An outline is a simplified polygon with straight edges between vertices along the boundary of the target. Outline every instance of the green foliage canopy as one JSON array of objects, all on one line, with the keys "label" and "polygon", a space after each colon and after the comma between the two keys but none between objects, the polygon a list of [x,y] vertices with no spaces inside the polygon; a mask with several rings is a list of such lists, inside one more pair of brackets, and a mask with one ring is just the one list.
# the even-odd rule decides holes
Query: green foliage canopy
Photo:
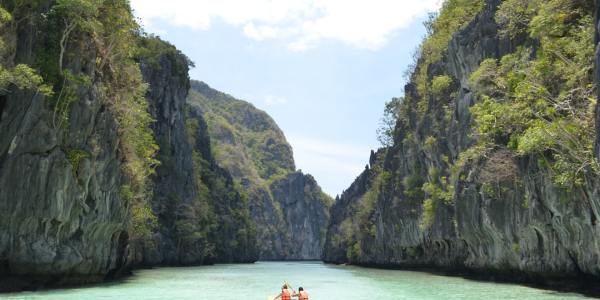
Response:
[{"label": "green foliage canopy", "polygon": [[595,95],[592,73],[593,69],[593,36],[592,7],[586,2],[571,0],[532,1],[511,5],[512,1],[505,1],[497,13],[497,19],[501,19],[501,32],[511,37],[528,31],[531,39],[539,43],[537,47],[523,46],[515,52],[502,57],[499,61],[489,59],[482,62],[479,69],[472,74],[471,82],[483,100],[471,109],[476,122],[481,144],[502,144],[522,155],[537,154],[542,156],[544,164],[550,168],[558,186],[569,188],[582,184],[584,173],[591,171],[598,172],[598,166],[592,154]]}]

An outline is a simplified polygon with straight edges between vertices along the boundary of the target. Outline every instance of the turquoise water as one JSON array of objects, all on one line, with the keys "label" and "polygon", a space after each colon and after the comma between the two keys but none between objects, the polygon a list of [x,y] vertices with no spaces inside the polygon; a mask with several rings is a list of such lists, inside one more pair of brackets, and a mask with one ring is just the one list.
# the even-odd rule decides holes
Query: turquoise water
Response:
[{"label": "turquoise water", "polygon": [[460,278],[440,276],[417,272],[372,269],[344,266],[333,266],[315,262],[260,262],[255,264],[241,265],[228,265],[176,268],[161,268],[150,270],[140,270],[124,281],[80,288],[10,294],[0,296],[3,299],[81,299],[85,300],[102,299],[187,299],[220,300],[240,299],[265,300],[267,296],[276,294],[283,281],[287,281],[295,287],[301,285],[311,294],[311,299],[376,300],[404,299],[411,300],[434,299],[486,300],[497,299],[517,299],[521,300],[536,299],[585,299],[582,295],[561,293],[514,285],[472,281]]}]

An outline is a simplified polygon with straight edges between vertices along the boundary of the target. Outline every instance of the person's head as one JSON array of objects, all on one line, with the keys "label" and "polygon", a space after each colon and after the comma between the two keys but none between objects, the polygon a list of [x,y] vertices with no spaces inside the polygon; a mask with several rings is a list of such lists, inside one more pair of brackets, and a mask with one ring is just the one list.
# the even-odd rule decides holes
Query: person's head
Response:
[{"label": "person's head", "polygon": [[287,283],[286,285],[285,283],[282,287],[282,289],[288,289]]},{"label": "person's head", "polygon": [[300,291],[304,291],[303,287],[299,287],[298,290]]}]

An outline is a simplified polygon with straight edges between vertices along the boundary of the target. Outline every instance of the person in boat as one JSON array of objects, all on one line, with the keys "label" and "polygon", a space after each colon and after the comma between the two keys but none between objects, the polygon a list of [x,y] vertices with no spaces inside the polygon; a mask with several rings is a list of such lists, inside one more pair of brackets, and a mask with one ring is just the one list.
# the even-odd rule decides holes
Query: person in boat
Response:
[{"label": "person in boat", "polygon": [[291,300],[292,294],[287,284],[285,284],[282,286],[282,290],[280,294],[273,299],[290,300]]},{"label": "person in boat", "polygon": [[298,290],[299,291],[291,296],[298,297],[298,300],[308,300],[308,293],[305,292],[303,288],[304,287],[299,287]]}]

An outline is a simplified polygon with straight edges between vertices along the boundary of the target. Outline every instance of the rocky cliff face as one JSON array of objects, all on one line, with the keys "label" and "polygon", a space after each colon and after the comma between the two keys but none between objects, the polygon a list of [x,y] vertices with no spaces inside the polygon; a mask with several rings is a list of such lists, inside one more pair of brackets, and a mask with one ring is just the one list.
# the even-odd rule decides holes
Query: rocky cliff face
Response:
[{"label": "rocky cliff face", "polygon": [[553,173],[541,164],[539,155],[518,155],[512,150],[497,144],[480,157],[457,165],[458,158],[477,141],[477,134],[473,133],[473,118],[470,108],[480,101],[469,78],[485,58],[500,58],[526,43],[522,35],[510,39],[500,36],[494,17],[501,1],[489,0],[475,19],[453,36],[446,53],[441,60],[428,66],[427,75],[430,80],[441,74],[448,74],[452,79],[456,91],[446,105],[440,105],[440,96],[432,95],[425,99],[428,109],[421,116],[416,108],[422,100],[415,78],[406,87],[406,106],[415,108],[399,119],[392,147],[372,153],[370,165],[343,194],[333,207],[323,259],[328,262],[404,268],[414,267],[469,273],[510,280],[523,280],[560,285],[558,281],[568,278],[577,280],[600,277],[598,219],[599,213],[598,176],[593,172],[585,172],[583,184],[569,190],[558,187],[552,177]]},{"label": "rocky cliff face", "polygon": [[[596,46],[595,69],[595,75],[596,87],[600,86],[600,1],[596,0],[595,3],[595,14],[594,12],[595,20],[595,33],[594,42]],[[596,142],[595,146],[596,150],[596,157],[600,158],[600,130],[596,130]],[[600,128],[600,102],[596,107],[596,128]],[[598,99],[600,99],[600,89],[598,89]]]},{"label": "rocky cliff face", "polygon": [[271,117],[263,111],[257,109],[251,104],[234,98],[224,93],[213,89],[203,82],[197,81],[192,81],[190,95],[190,103],[195,104],[204,111],[214,142],[216,157],[225,168],[236,178],[242,178],[244,182],[249,181],[267,180],[278,175],[286,174],[295,170],[292,148],[287,142],[283,133]]},{"label": "rocky cliff face", "polygon": [[248,212],[248,205],[236,190],[228,173],[217,166],[211,156],[210,141],[202,116],[194,111],[186,111],[185,105],[190,83],[188,72],[189,60],[172,46],[155,38],[153,45],[157,43],[164,51],[157,51],[157,56],[141,59],[141,67],[145,82],[150,86],[147,97],[150,104],[150,113],[156,121],[153,126],[154,135],[160,148],[157,157],[160,163],[153,178],[152,210],[157,217],[158,224],[150,239],[139,242],[140,252],[135,260],[141,264],[150,266],[159,265],[191,265],[218,262],[252,262],[258,260],[254,238],[254,224],[243,214]]},{"label": "rocky cliff face", "polygon": [[296,172],[291,148],[280,129],[266,113],[255,108],[250,104],[215,90],[202,82],[192,82],[192,88],[188,100],[191,105],[202,112],[209,126],[217,161],[229,171],[249,198],[251,213],[257,224],[258,243],[261,260],[315,260],[320,258],[325,235],[325,228],[329,217],[328,208],[332,200],[322,192],[312,176]]},{"label": "rocky cliff face", "polygon": [[259,259],[259,246],[257,242],[257,222],[251,218],[251,206],[247,198],[227,170],[219,166],[212,154],[211,143],[208,127],[201,111],[195,107],[187,105],[186,109],[188,118],[187,122],[188,138],[193,148],[194,171],[201,203],[207,203],[206,207],[201,205],[199,211],[208,211],[207,220],[200,225],[213,229],[208,233],[208,239],[213,244],[209,252],[209,261],[223,263],[243,262],[247,263],[254,262]]},{"label": "rocky cliff face", "polygon": [[[118,20],[121,27],[133,22],[127,2],[106,2],[100,11],[111,12],[109,20],[102,19],[102,13],[95,14],[95,26],[108,26],[103,33],[113,39],[113,49],[126,49],[128,55],[134,47],[139,54],[111,66],[102,42],[76,27],[61,53],[62,76],[56,69],[59,61],[58,38],[51,32],[63,32],[52,26],[63,26],[63,22],[53,22],[62,14],[69,16],[71,7],[56,8],[53,1],[5,7],[21,22],[13,24],[1,23],[1,44],[0,138],[0,256],[0,291],[15,289],[95,282],[122,275],[135,266],[190,265],[220,262],[252,262],[258,259],[255,224],[250,218],[248,201],[238,191],[230,175],[216,164],[212,156],[206,124],[200,112],[188,110],[185,104],[189,88],[188,59],[171,45],[154,37],[129,36],[125,38],[110,35],[115,27],[107,22]],[[14,73],[22,77],[10,78],[4,91],[6,71],[19,64],[37,67],[44,82],[55,84],[56,93],[46,97],[32,87],[20,88],[21,83],[36,77]],[[152,191],[135,190],[133,178],[145,168],[139,161],[144,151],[153,151],[154,140],[160,148],[156,156],[159,165],[144,187]],[[149,128],[128,116],[148,107],[149,117],[144,110],[139,116],[153,118]],[[139,98],[131,97],[130,91],[143,86],[138,75],[148,84],[147,93]],[[142,135],[126,135],[129,129]]]},{"label": "rocky cliff face", "polygon": [[[64,284],[97,281],[117,273],[124,266],[127,255],[129,210],[127,202],[122,201],[118,187],[124,182],[121,166],[123,158],[119,150],[119,141],[115,117],[101,99],[96,85],[78,88],[75,95],[79,100],[72,104],[69,122],[60,127],[54,126],[56,117],[48,104],[49,99],[34,91],[20,90],[13,86],[0,99],[0,290],[23,287],[32,284]],[[25,19],[11,35],[16,47],[14,63],[33,64],[39,51],[43,48],[43,32],[38,31],[39,23]],[[73,47],[69,53],[78,53],[77,57],[65,61],[65,68],[71,70],[82,70],[94,81],[99,75],[92,62],[96,54],[90,44],[82,43]],[[86,153],[80,159],[76,159],[77,153]]]},{"label": "rocky cliff face", "polygon": [[264,259],[283,259],[304,260],[308,259],[317,260],[321,257],[326,235],[326,230],[329,220],[328,201],[315,180],[311,175],[306,175],[301,172],[295,172],[289,174],[286,178],[280,179],[273,182],[270,187],[273,198],[277,200],[284,215],[285,223],[284,231],[288,234],[290,240],[275,240],[274,243],[280,243],[285,246],[286,256],[269,255],[268,253],[263,253]]},{"label": "rocky cliff face", "polygon": [[143,254],[140,258],[143,265],[202,263],[204,259],[202,247],[207,245],[197,245],[198,250],[188,245],[178,245],[178,233],[174,223],[178,216],[182,215],[182,210],[188,205],[196,200],[197,194],[194,178],[192,160],[192,148],[187,141],[183,107],[189,84],[187,60],[182,54],[174,55],[158,54],[153,64],[142,60],[140,65],[144,79],[149,85],[148,98],[152,117],[156,120],[152,127],[157,142],[160,148],[157,158],[160,162],[153,180],[153,195],[151,203],[152,209],[158,218],[158,229],[153,235],[151,240],[143,243]]}]

